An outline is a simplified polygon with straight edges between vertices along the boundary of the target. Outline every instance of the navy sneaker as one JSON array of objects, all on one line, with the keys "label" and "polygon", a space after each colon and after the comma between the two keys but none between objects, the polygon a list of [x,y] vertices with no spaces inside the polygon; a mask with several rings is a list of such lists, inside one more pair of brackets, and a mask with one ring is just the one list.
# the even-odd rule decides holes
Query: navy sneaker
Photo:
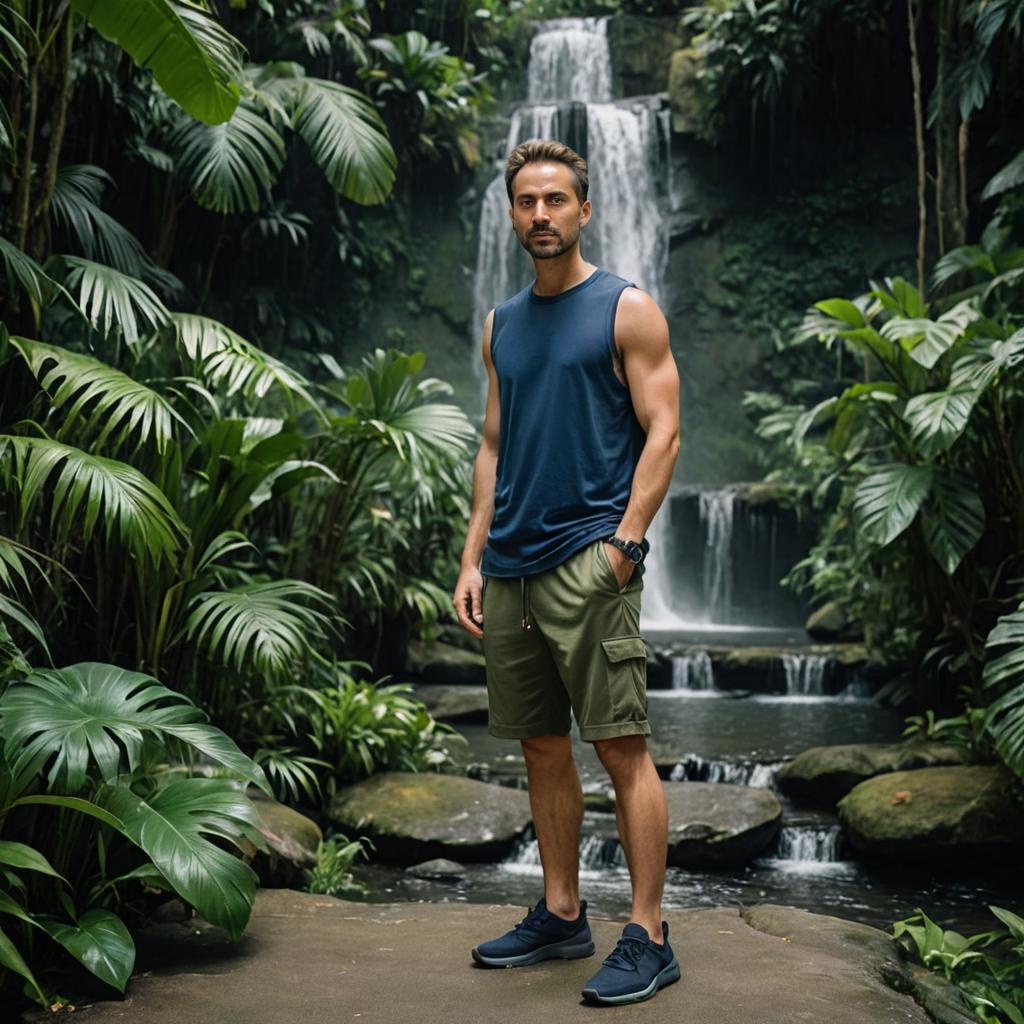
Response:
[{"label": "navy sneaker", "polygon": [[681,971],[668,940],[668,923],[663,921],[664,945],[653,943],[644,926],[631,922],[626,925],[614,950],[604,961],[600,970],[585,983],[582,993],[585,998],[598,1003],[613,1004],[637,1002],[653,997],[659,989],[680,979]]},{"label": "navy sneaker", "polygon": [[500,937],[480,944],[472,950],[472,957],[476,962],[489,967],[523,966],[547,959],[563,958],[570,959],[590,956],[596,951],[586,916],[587,900],[581,900],[579,916],[573,921],[569,921],[554,914],[547,909],[545,897],[541,897],[535,907],[511,930]]}]

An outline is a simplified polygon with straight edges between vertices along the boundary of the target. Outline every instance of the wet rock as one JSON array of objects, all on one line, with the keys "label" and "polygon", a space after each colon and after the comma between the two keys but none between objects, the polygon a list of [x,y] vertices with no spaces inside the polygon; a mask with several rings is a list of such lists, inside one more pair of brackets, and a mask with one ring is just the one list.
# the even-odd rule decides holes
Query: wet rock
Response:
[{"label": "wet rock", "polygon": [[445,858],[436,858],[405,868],[405,873],[419,878],[437,880],[456,880],[464,877],[465,873],[463,866],[456,862]]},{"label": "wet rock", "polygon": [[847,626],[847,619],[844,611],[839,603],[835,601],[829,601],[811,614],[807,620],[805,627],[806,631],[817,640],[827,641],[838,639]]},{"label": "wet rock", "polygon": [[474,686],[470,685],[452,686],[436,684],[416,684],[412,696],[423,702],[429,712],[436,720],[452,722],[457,721],[487,724],[488,719],[488,703],[486,686]]},{"label": "wet rock", "polygon": [[832,805],[857,785],[867,779],[884,773],[945,765],[964,764],[968,757],[962,747],[931,741],[911,740],[898,743],[864,743],[813,747],[803,751],[779,769],[775,779],[780,789],[797,800],[818,805]]},{"label": "wet rock", "polygon": [[671,55],[668,76],[668,91],[672,117],[672,128],[674,133],[695,133],[699,129],[701,111],[698,75],[702,62],[701,54],[699,49],[688,47],[675,50]]},{"label": "wet rock", "polygon": [[996,861],[1019,861],[1024,851],[1024,806],[1014,797],[1015,779],[1002,765],[960,765],[898,771],[868,779],[853,788],[838,804],[839,817],[852,848],[867,856],[909,858],[926,863],[931,862],[977,864],[979,856]]},{"label": "wet rock", "polygon": [[676,18],[661,18],[619,15],[611,18],[608,27],[609,48],[611,53],[615,95],[620,97],[646,95],[666,91],[672,53],[683,41],[675,34]]},{"label": "wet rock", "polygon": [[764,851],[777,836],[781,823],[782,809],[778,799],[768,790],[726,783],[664,782],[669,817],[668,864],[687,868],[737,866],[747,863]]},{"label": "wet rock", "polygon": [[447,857],[463,862],[498,860],[507,854],[532,820],[528,793],[455,775],[433,773],[383,772],[338,791],[327,812],[331,821],[347,835],[368,835],[376,849],[370,852],[371,860],[407,865],[435,857]]},{"label": "wet rock", "polygon": [[318,847],[323,838],[321,829],[314,821],[290,807],[269,798],[257,790],[250,788],[248,794],[260,817],[259,831],[266,843],[269,851],[256,853],[251,865],[260,877],[262,885],[273,887],[301,886],[303,879],[303,871],[316,865]]},{"label": "wet rock", "polygon": [[482,686],[486,684],[485,660],[482,654],[478,654],[436,641],[411,640],[408,647],[407,666],[408,674],[426,683]]}]

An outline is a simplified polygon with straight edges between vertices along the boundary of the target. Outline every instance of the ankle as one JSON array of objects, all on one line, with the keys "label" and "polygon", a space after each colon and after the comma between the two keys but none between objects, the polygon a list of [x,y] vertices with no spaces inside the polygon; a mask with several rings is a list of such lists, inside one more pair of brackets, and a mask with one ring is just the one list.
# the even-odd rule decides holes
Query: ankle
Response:
[{"label": "ankle", "polygon": [[546,905],[549,911],[555,915],[569,921],[574,921],[580,916],[581,907],[578,901],[574,904],[568,902],[560,903],[554,903],[546,901]]}]

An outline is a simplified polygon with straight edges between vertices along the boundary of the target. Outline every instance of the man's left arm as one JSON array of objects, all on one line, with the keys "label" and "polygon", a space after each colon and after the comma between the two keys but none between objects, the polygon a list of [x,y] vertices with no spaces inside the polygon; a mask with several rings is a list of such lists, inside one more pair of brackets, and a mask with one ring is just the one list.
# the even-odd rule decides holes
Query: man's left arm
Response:
[{"label": "man's left arm", "polygon": [[[665,317],[652,297],[638,288],[626,288],[620,296],[615,317],[614,339],[621,356],[635,414],[646,435],[646,442],[635,470],[628,505],[616,533],[619,537],[639,542],[645,535],[668,490],[679,450],[679,376],[669,343],[669,331]],[[632,573],[632,563],[626,554],[610,545],[605,547],[623,587]]]}]

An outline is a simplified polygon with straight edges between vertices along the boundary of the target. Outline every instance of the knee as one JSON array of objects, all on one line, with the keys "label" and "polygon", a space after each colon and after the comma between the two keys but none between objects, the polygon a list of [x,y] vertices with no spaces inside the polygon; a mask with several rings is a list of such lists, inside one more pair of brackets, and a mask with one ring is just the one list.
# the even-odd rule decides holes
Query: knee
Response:
[{"label": "knee", "polygon": [[520,741],[525,759],[530,765],[540,766],[557,765],[572,760],[572,743],[571,736],[551,735],[527,738]]},{"label": "knee", "polygon": [[602,764],[612,777],[640,769],[649,757],[645,737],[641,735],[628,735],[593,741],[594,748]]}]

